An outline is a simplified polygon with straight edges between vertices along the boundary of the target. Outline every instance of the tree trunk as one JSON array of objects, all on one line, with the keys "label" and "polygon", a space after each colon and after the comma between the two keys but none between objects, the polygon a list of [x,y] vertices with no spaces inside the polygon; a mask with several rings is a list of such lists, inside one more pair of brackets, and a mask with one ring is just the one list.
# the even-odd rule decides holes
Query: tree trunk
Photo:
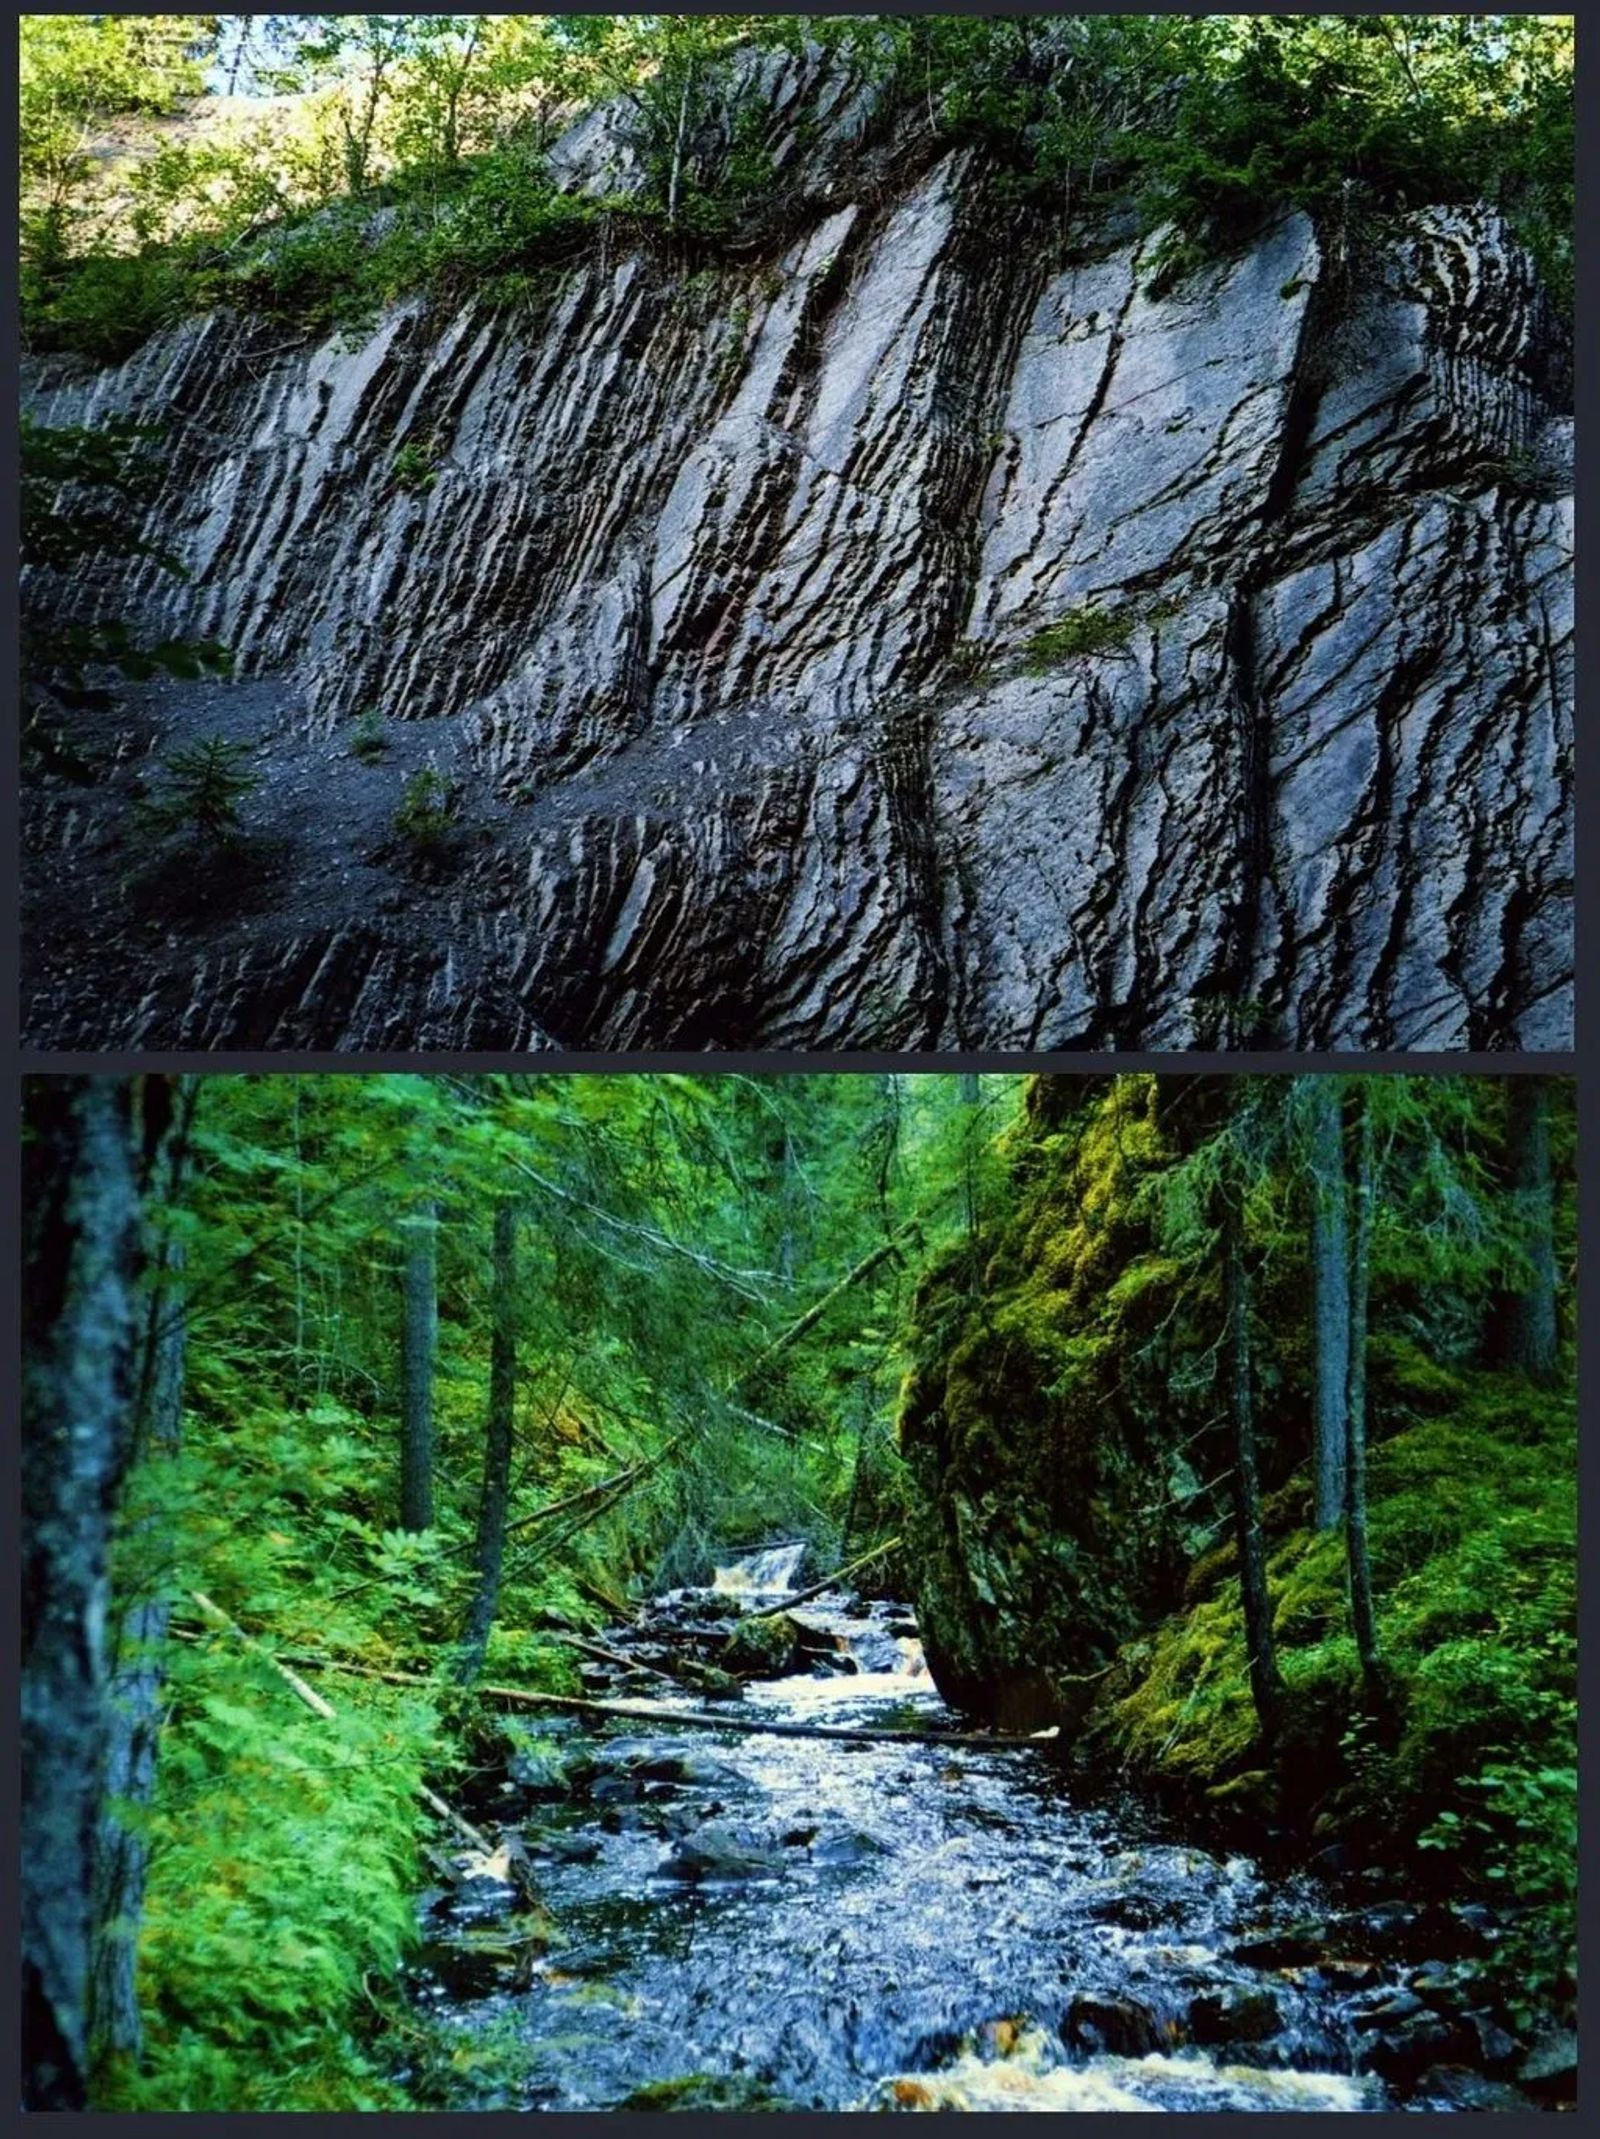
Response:
[{"label": "tree trunk", "polygon": [[497,1606],[506,1534],[512,1451],[516,1370],[515,1324],[516,1308],[516,1207],[509,1200],[499,1203],[494,1214],[491,1355],[483,1482],[477,1529],[477,1584],[464,1631],[458,1676],[469,1684],[481,1670]]},{"label": "tree trunk", "polygon": [[1314,1337],[1313,1431],[1314,1523],[1318,1530],[1335,1530],[1344,1512],[1347,1432],[1346,1409],[1350,1350],[1350,1282],[1340,1079],[1327,1075],[1311,1075],[1302,1080],[1310,1114],[1309,1155],[1312,1190],[1311,1247]]},{"label": "tree trunk", "polygon": [[671,164],[667,208],[667,219],[670,227],[676,223],[694,73],[693,66],[686,67],[680,98]]},{"label": "tree trunk", "polygon": [[1377,1641],[1367,1533],[1366,1474],[1366,1363],[1370,1250],[1373,1215],[1373,1141],[1369,1098],[1364,1088],[1357,1086],[1356,1154],[1353,1183],[1355,1205],[1351,1267],[1349,1328],[1350,1336],[1347,1391],[1346,1530],[1352,1624],[1363,1673],[1371,1691],[1381,1691],[1381,1671]]},{"label": "tree trunk", "polygon": [[1270,1749],[1277,1737],[1281,1711],[1282,1685],[1276,1663],[1261,1514],[1253,1404],[1249,1321],[1251,1289],[1243,1236],[1243,1186],[1236,1176],[1224,1185],[1222,1207],[1226,1341],[1231,1411],[1235,1434],[1234,1509],[1250,1685],[1263,1743]]},{"label": "tree trunk", "polygon": [[977,1267],[980,1260],[980,1219],[977,1184],[977,1149],[982,1093],[979,1073],[961,1072],[958,1077],[959,1097],[963,1111],[962,1148],[963,1181],[962,1185],[966,1231],[969,1248],[970,1290],[975,1293],[977,1289]]},{"label": "tree trunk", "polygon": [[21,1877],[24,2102],[34,2109],[78,2109],[87,2102],[87,2020],[95,1867],[105,1744],[105,1627],[110,1523],[133,1439],[132,1402],[142,1237],[134,1136],[133,1080],[103,1076],[31,1078],[25,1086],[22,1492]]},{"label": "tree trunk", "polygon": [[1496,1301],[1491,1334],[1491,1358],[1543,1386],[1552,1385],[1557,1375],[1557,1330],[1555,1292],[1554,1204],[1549,1135],[1549,1081],[1540,1075],[1516,1076],[1507,1081],[1506,1163],[1518,1241],[1527,1262],[1527,1277],[1517,1288],[1504,1291]]},{"label": "tree trunk", "polygon": [[413,1532],[431,1529],[434,1521],[432,1477],[434,1454],[433,1386],[437,1340],[436,1203],[427,1200],[417,1207],[408,1226],[403,1288],[400,1528]]},{"label": "tree trunk", "polygon": [[[100,1828],[95,1875],[95,1937],[90,1990],[91,2057],[97,2075],[111,2062],[138,2063],[142,2028],[136,1994],[136,1952],[149,1855],[137,1818],[128,1820],[125,1808],[143,1809],[151,1801],[155,1781],[170,1604],[164,1585],[128,1606],[117,1629],[109,1693],[104,1805]],[[148,1314],[136,1431],[138,1458],[159,1464],[179,1449],[185,1378],[187,1330],[183,1292],[184,1246],[170,1237],[160,1247]],[[176,1141],[164,1193],[169,1203],[179,1194],[186,1155],[186,1133]],[[146,1528],[160,1520],[153,1514],[144,1519]]]}]

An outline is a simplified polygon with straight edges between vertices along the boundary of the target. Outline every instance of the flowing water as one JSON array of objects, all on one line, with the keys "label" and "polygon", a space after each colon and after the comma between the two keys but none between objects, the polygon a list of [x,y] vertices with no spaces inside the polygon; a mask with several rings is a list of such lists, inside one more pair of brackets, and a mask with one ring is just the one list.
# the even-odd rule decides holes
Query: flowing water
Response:
[{"label": "flowing water", "polygon": [[[673,1728],[673,1708],[706,1709],[706,1699],[659,1683],[648,1723],[531,1726],[528,1774],[553,1786],[522,1827],[554,1936],[516,1970],[466,1982],[450,1961],[476,1934],[503,1963],[502,1926],[475,1933],[459,1898],[430,1897],[450,1922],[421,1992],[448,2027],[515,2046],[517,2107],[600,2109],[670,2097],[734,2108],[774,2099],[805,2108],[1362,2111],[1394,2101],[1363,2048],[1418,2006],[1400,1962],[1382,1956],[1384,1910],[1370,1906],[1372,1955],[1335,1959],[1301,1950],[1305,1921],[1328,1916],[1329,1898],[1303,1878],[1266,1877],[1252,1860],[1186,1846],[1138,1805],[1078,1802],[1050,1748],[880,1743]],[[736,1711],[781,1720],[890,1729],[957,1727],[932,1685],[905,1612],[827,1596],[797,1609],[817,1668],[749,1686]],[[767,1556],[658,1606],[661,1619],[784,1589],[799,1563]],[[1460,2105],[1410,2075],[1404,2093],[1412,2108]]]}]

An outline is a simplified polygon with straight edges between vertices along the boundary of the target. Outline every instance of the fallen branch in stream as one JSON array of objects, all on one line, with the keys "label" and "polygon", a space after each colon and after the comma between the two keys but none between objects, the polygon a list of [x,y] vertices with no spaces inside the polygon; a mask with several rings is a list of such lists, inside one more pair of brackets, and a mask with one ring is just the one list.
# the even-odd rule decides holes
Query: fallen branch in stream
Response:
[{"label": "fallen branch in stream", "polygon": [[901,1544],[900,1536],[895,1536],[873,1548],[820,1581],[794,1593],[783,1596],[780,1602],[764,1612],[745,1615],[743,1622],[780,1616],[796,1606],[826,1593],[836,1587],[863,1567],[885,1556]]},{"label": "fallen branch in stream", "polygon": [[[265,1661],[306,1707],[323,1720],[337,1720],[337,1710],[260,1642],[249,1635],[203,1592],[191,1591],[191,1597],[209,1625],[232,1636],[253,1654]],[[423,1783],[418,1790],[424,1802],[474,1848],[492,1857],[496,1846],[485,1834],[456,1812],[445,1800]]]},{"label": "fallen branch in stream", "polygon": [[755,1717],[747,1708],[730,1715],[660,1709],[645,1704],[591,1700],[570,1696],[523,1693],[507,1688],[485,1687],[479,1690],[488,1697],[508,1698],[530,1705],[607,1717],[649,1721],[663,1728],[686,1727],[805,1738],[946,1746],[1039,1749],[1050,1740],[1044,1737],[977,1732],[953,1732],[808,1724]]},{"label": "fallen branch in stream", "polygon": [[595,1659],[631,1672],[642,1673],[676,1686],[680,1683],[672,1674],[659,1667],[587,1639],[569,1633],[554,1631],[547,1633],[544,1638],[571,1648]]},{"label": "fallen branch in stream", "polygon": [[755,1717],[747,1708],[727,1715],[673,1710],[636,1703],[603,1701],[487,1684],[464,1690],[418,1674],[401,1673],[307,1654],[297,1654],[293,1660],[304,1668],[323,1669],[424,1690],[462,1692],[519,1706],[651,1722],[665,1729],[688,1728],[860,1742],[883,1742],[976,1748],[1041,1748],[1051,1741],[1051,1732],[1034,1736],[976,1732],[950,1732],[805,1724]]}]

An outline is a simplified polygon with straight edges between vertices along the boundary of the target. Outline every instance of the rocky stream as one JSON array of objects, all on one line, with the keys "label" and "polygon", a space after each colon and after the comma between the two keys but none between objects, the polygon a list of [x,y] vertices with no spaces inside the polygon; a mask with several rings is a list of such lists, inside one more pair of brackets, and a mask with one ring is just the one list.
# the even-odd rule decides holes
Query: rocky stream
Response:
[{"label": "rocky stream", "polygon": [[[1319,2111],[1509,2109],[1559,2105],[1571,2086],[1566,2043],[1518,2044],[1475,1992],[1472,1964],[1498,1936],[1493,1916],[1475,1904],[1419,1905],[1383,1870],[1341,1867],[1336,1878],[1197,1847],[1145,1803],[1081,1789],[1054,1738],[985,1744],[941,1703],[904,1607],[795,1587],[805,1548],[787,1545],[718,1571],[713,1587],[663,1596],[583,1665],[586,1695],[627,1703],[631,1716],[523,1716],[508,1727],[509,1755],[477,1778],[474,1816],[498,1833],[493,1857],[445,1856],[422,1902],[427,1940],[414,1982],[416,2005],[469,2051],[494,2042],[478,2106],[529,2109],[718,2109]],[[728,1680],[706,1657],[756,1664],[766,1675]],[[756,1724],[862,1732],[860,1736],[787,1735]],[[728,1715],[726,1730],[674,1721],[709,1710]]]}]

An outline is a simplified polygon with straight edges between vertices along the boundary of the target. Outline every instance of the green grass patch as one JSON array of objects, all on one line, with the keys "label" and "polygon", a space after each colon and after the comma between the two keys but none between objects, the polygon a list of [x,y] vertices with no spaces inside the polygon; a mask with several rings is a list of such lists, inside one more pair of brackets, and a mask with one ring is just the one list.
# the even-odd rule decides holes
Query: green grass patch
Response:
[{"label": "green grass patch", "polygon": [[1029,673],[1046,674],[1072,659],[1092,657],[1123,651],[1131,640],[1135,621],[1129,613],[1108,611],[1087,604],[1068,611],[1062,617],[1029,637],[1022,650]]}]

